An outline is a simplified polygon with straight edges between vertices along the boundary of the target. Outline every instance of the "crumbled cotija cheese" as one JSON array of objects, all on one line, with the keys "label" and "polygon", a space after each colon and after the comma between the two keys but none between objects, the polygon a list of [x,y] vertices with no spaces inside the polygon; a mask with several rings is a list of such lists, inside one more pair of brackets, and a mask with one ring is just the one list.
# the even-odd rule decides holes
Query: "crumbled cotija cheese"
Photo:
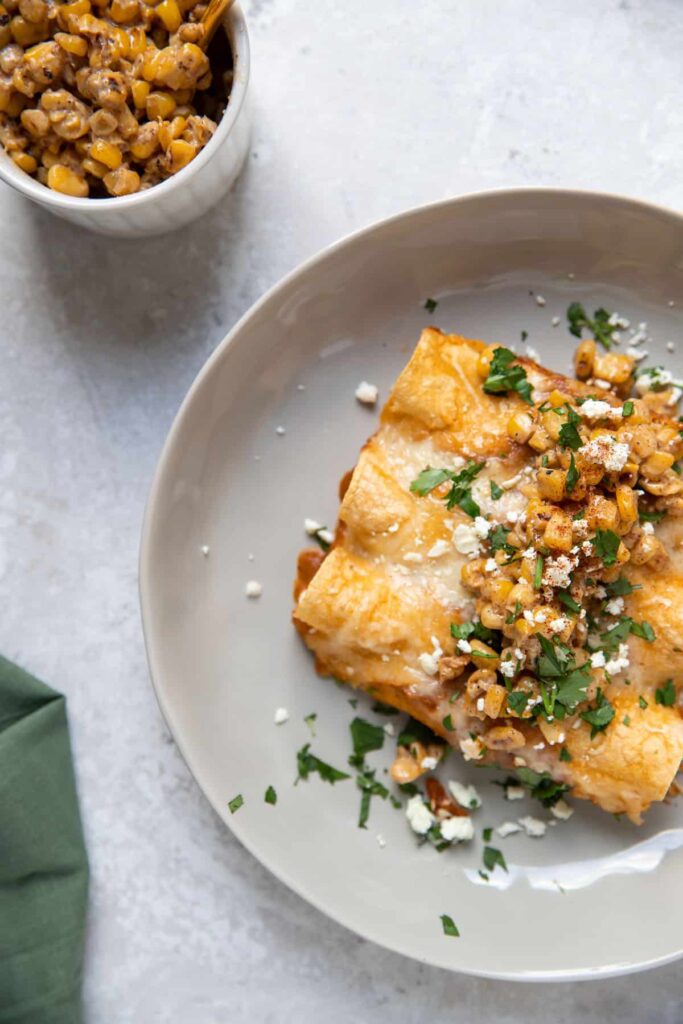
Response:
[{"label": "crumbled cotija cheese", "polygon": [[485,564],[485,571],[491,573],[489,572],[494,572],[498,569],[498,565],[495,558],[488,558]]},{"label": "crumbled cotija cheese", "polygon": [[566,627],[570,625],[570,620],[567,618],[562,616],[557,618],[549,624],[549,631],[552,633],[559,633],[563,631]]},{"label": "crumbled cotija cheese", "polygon": [[630,667],[629,649],[626,643],[619,644],[618,655],[606,663],[605,670],[609,675],[614,675]]},{"label": "crumbled cotija cheese", "polygon": [[470,785],[465,785],[456,780],[448,780],[448,788],[454,798],[461,807],[473,809],[480,807],[482,802],[478,792],[474,786]]},{"label": "crumbled cotija cheese", "polygon": [[433,815],[419,794],[410,798],[406,806],[406,816],[412,830],[418,834],[423,835],[427,833],[435,820]]},{"label": "crumbled cotija cheese", "polygon": [[538,838],[542,837],[545,833],[547,828],[546,823],[531,816],[526,816],[517,820],[518,822],[523,828],[528,836]]},{"label": "crumbled cotija cheese", "polygon": [[438,670],[438,664],[440,659],[443,654],[443,651],[437,638],[433,636],[431,638],[433,649],[431,653],[426,652],[419,655],[418,660],[421,667],[426,674],[432,676],[436,674]]},{"label": "crumbled cotija cheese", "polygon": [[625,465],[629,455],[629,446],[625,443],[616,441],[613,437],[606,435],[589,441],[580,451],[587,461],[603,465],[608,472],[619,472]]},{"label": "crumbled cotija cheese", "polygon": [[430,756],[428,756],[423,758],[420,765],[423,770],[428,771],[434,770],[437,766],[438,762],[437,758]]},{"label": "crumbled cotija cheese", "polygon": [[450,550],[450,546],[446,540],[439,538],[428,552],[428,558],[439,558]]},{"label": "crumbled cotija cheese", "polygon": [[480,538],[473,525],[467,524],[459,524],[454,530],[453,537],[454,544],[458,552],[467,556],[473,556],[479,553],[480,547]]},{"label": "crumbled cotija cheese", "polygon": [[621,416],[621,409],[612,409],[611,405],[605,401],[592,399],[587,399],[580,407],[581,414],[589,419],[599,419],[613,414]]},{"label": "crumbled cotija cheese", "polygon": [[616,616],[621,615],[624,609],[624,601],[623,597],[617,596],[609,601],[605,606],[605,611],[610,615]]},{"label": "crumbled cotija cheese", "polygon": [[554,817],[560,820],[568,820],[574,812],[574,809],[567,804],[562,798],[557,803],[550,808]]},{"label": "crumbled cotija cheese", "polygon": [[474,739],[468,736],[460,740],[459,745],[464,758],[467,761],[480,759],[482,755],[481,745],[478,739]]},{"label": "crumbled cotija cheese", "polygon": [[567,588],[571,585],[571,573],[578,561],[565,555],[561,555],[554,559],[546,559],[542,580],[544,584],[552,587]]},{"label": "crumbled cotija cheese", "polygon": [[524,798],[525,792],[522,786],[509,785],[505,789],[505,796],[507,800],[518,800]]},{"label": "crumbled cotija cheese", "polygon": [[378,396],[378,388],[377,386],[366,381],[362,381],[356,389],[355,394],[356,399],[362,404],[373,405],[377,402]]},{"label": "crumbled cotija cheese", "polygon": [[261,596],[263,588],[261,583],[255,580],[251,580],[246,583],[245,589],[245,593],[248,598],[257,598]]},{"label": "crumbled cotija cheese", "polygon": [[603,651],[597,651],[590,655],[590,659],[591,667],[596,668],[604,668],[606,663],[605,655]]},{"label": "crumbled cotija cheese", "polygon": [[287,709],[282,707],[276,709],[274,716],[274,722],[277,726],[283,724],[288,721],[289,717],[289,713]]},{"label": "crumbled cotija cheese", "polygon": [[522,829],[520,825],[515,822],[509,821],[508,822],[504,822],[495,829],[497,833],[502,839],[510,835],[521,831]]},{"label": "crumbled cotija cheese", "polygon": [[499,667],[500,672],[507,678],[512,678],[515,674],[516,670],[516,666],[515,661],[510,659],[502,660]]},{"label": "crumbled cotija cheese", "polygon": [[440,830],[442,838],[449,842],[459,842],[472,840],[474,836],[474,828],[470,818],[462,816],[454,816],[441,822]]},{"label": "crumbled cotija cheese", "polygon": [[457,648],[463,653],[468,654],[472,651],[472,647],[469,641],[460,638],[457,642]]},{"label": "crumbled cotija cheese", "polygon": [[311,518],[304,518],[304,528],[306,533],[310,536],[314,536],[317,532],[323,528],[322,524],[315,520]]}]

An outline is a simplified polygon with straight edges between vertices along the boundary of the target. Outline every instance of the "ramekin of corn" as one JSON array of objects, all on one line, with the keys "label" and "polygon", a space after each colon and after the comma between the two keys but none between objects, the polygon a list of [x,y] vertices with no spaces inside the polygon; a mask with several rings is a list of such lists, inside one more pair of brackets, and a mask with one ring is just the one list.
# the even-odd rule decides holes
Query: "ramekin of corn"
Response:
[{"label": "ramekin of corn", "polygon": [[235,183],[249,146],[248,82],[249,78],[249,42],[241,6],[233,3],[207,46],[204,23],[206,0],[0,0],[0,179],[62,218],[103,234],[134,237],[158,234],[183,226],[207,211]]}]

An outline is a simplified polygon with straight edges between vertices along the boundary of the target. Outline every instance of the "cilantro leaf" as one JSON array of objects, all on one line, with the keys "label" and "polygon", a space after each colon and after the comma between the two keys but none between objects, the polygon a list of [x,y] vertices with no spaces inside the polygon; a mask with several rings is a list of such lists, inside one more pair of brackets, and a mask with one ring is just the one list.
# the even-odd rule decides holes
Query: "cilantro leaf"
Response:
[{"label": "cilantro leaf", "polygon": [[453,731],[455,727],[454,727],[451,714],[449,713],[443,718],[442,723],[445,729],[450,730],[448,731]]},{"label": "cilantro leaf", "polygon": [[450,481],[451,487],[445,498],[447,510],[451,510],[457,505],[473,519],[480,514],[480,507],[471,496],[471,484],[484,467],[484,463],[475,463],[470,461],[460,472],[444,469],[434,469],[427,466],[410,485],[410,491],[423,497],[445,482]]},{"label": "cilantro leaf", "polygon": [[382,726],[376,725],[356,716],[350,724],[350,729],[355,757],[362,759],[369,752],[382,748],[386,735]]},{"label": "cilantro leaf", "polygon": [[583,442],[577,428],[582,419],[568,403],[565,407],[567,415],[567,422],[560,427],[559,438],[559,445],[563,448],[569,448],[575,451],[582,447]]},{"label": "cilantro leaf", "polygon": [[490,490],[491,496],[493,500],[498,500],[503,496],[504,492],[502,488],[494,481],[490,479]]},{"label": "cilantro leaf", "polygon": [[646,621],[639,623],[632,621],[631,626],[631,633],[651,643],[655,642],[656,636],[654,630]]},{"label": "cilantro leaf", "polygon": [[507,694],[507,703],[509,708],[517,714],[521,716],[526,709],[529,701],[529,694],[520,690],[514,690]]},{"label": "cilantro leaf", "polygon": [[605,584],[605,588],[608,596],[625,596],[639,589],[642,589],[641,585],[632,585],[626,577],[620,576],[618,579],[610,583]]},{"label": "cilantro leaf", "polygon": [[432,744],[439,741],[431,729],[411,717],[397,738],[397,745],[409,747],[412,744],[418,742],[424,745]]},{"label": "cilantro leaf", "polygon": [[367,822],[369,817],[371,798],[376,795],[385,800],[389,795],[389,790],[382,783],[375,779],[375,770],[360,772],[356,778],[356,784],[362,793],[358,825],[359,828],[366,828]]},{"label": "cilantro leaf", "polygon": [[620,543],[620,538],[614,531],[608,530],[598,529],[592,542],[596,555],[602,560],[604,567],[609,567],[615,564],[617,553]]},{"label": "cilantro leaf", "polygon": [[622,417],[627,418],[633,415],[634,409],[634,404],[632,400],[627,400],[624,404],[622,410]]},{"label": "cilantro leaf", "polygon": [[591,725],[591,740],[599,731],[604,731],[613,719],[615,714],[614,708],[607,698],[603,694],[602,690],[598,689],[596,697],[596,702],[594,706],[588,710],[581,713],[580,717],[589,724]]},{"label": "cilantro leaf", "polygon": [[317,717],[317,713],[312,713],[304,717],[304,721],[310,730],[313,737],[317,736],[316,735],[316,731],[315,724]]},{"label": "cilantro leaf", "polygon": [[510,555],[517,553],[518,549],[507,542],[507,535],[511,532],[510,528],[506,527],[501,524],[497,524],[489,533],[488,538],[492,552],[501,550]]},{"label": "cilantro leaf", "polygon": [[272,785],[269,785],[265,792],[264,796],[264,800],[267,804],[274,805],[277,803],[277,795],[276,791]]},{"label": "cilantro leaf", "polygon": [[676,698],[676,689],[672,679],[668,679],[662,688],[656,688],[655,695],[656,703],[665,706],[670,707],[674,705]]},{"label": "cilantro leaf", "polygon": [[567,748],[564,746],[560,749],[559,760],[563,762],[571,762],[572,758]]},{"label": "cilantro leaf", "polygon": [[528,405],[533,405],[532,388],[524,368],[518,364],[511,365],[517,357],[512,351],[503,347],[499,347],[494,350],[488,374],[483,386],[484,391],[491,394],[497,394],[515,390]]},{"label": "cilantro leaf", "polygon": [[453,937],[459,937],[460,935],[459,931],[452,918],[446,914],[441,914],[440,919],[442,924],[443,932],[446,936]]},{"label": "cilantro leaf", "polygon": [[507,865],[503,854],[499,849],[489,846],[484,846],[483,857],[484,865],[488,871],[493,871],[496,866],[500,866],[504,871],[508,871]]},{"label": "cilantro leaf", "polygon": [[640,522],[659,523],[667,514],[665,510],[659,511],[648,511],[644,509],[639,509],[638,514]]},{"label": "cilantro leaf", "polygon": [[572,598],[568,591],[556,590],[555,595],[557,598],[568,610],[574,614],[579,614],[581,610],[581,606]]},{"label": "cilantro leaf", "polygon": [[648,704],[647,700],[641,695],[639,698],[639,705],[642,710],[647,709],[649,705]]},{"label": "cilantro leaf", "polygon": [[438,305],[437,301],[430,297],[431,298],[427,298],[424,304],[424,309],[430,314],[434,312]]},{"label": "cilantro leaf", "polygon": [[596,342],[602,344],[605,349],[610,349],[612,344],[612,336],[617,326],[609,324],[610,314],[603,308],[596,309],[592,320],[588,317],[583,306],[577,302],[572,302],[567,309],[567,316],[570,333],[581,339],[583,330],[587,329],[593,336]]},{"label": "cilantro leaf", "polygon": [[573,450],[570,455],[570,463],[567,472],[565,482],[565,488],[568,494],[571,494],[574,490],[579,480],[580,476],[575,463]]},{"label": "cilantro leaf", "polygon": [[244,799],[242,794],[238,794],[228,802],[228,807],[232,815],[244,805]]},{"label": "cilantro leaf", "polygon": [[554,780],[548,772],[538,773],[527,767],[520,767],[516,769],[519,780],[530,790],[531,796],[538,800],[543,806],[548,808],[554,805],[568,791],[570,787]]},{"label": "cilantro leaf", "polygon": [[297,782],[301,779],[306,781],[311,773],[317,773],[323,781],[333,784],[350,777],[347,773],[342,772],[321,760],[310,752],[310,743],[306,743],[297,753],[297,765],[298,769]]}]

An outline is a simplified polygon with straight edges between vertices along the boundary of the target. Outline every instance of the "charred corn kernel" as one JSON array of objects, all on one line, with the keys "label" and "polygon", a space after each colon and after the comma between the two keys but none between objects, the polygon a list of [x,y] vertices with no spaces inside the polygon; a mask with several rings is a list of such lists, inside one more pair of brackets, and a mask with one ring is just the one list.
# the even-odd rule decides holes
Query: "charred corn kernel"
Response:
[{"label": "charred corn kernel", "polygon": [[11,43],[12,39],[12,35],[9,20],[9,16],[4,12],[0,11],[0,50]]},{"label": "charred corn kernel", "polygon": [[50,188],[63,194],[83,198],[88,196],[89,188],[86,180],[80,176],[63,164],[56,163],[49,168],[47,183]]},{"label": "charred corn kernel", "polygon": [[546,527],[544,535],[544,542],[549,548],[565,552],[569,552],[573,545],[573,538],[572,521],[569,515],[562,510],[558,510],[552,516]]},{"label": "charred corn kernel", "polygon": [[530,608],[536,599],[536,595],[533,589],[528,582],[523,581],[514,585],[509,594],[506,602],[509,609],[513,609],[518,604],[525,608]]},{"label": "charred corn kernel", "polygon": [[486,732],[483,738],[483,742],[488,749],[495,750],[507,751],[524,748],[526,741],[524,734],[520,731],[509,725],[495,726]]},{"label": "charred corn kernel", "polygon": [[534,426],[534,421],[531,415],[525,412],[516,412],[510,418],[507,424],[507,432],[509,437],[517,443],[522,444],[526,443],[533,432]]},{"label": "charred corn kernel", "polygon": [[551,409],[541,414],[541,424],[550,438],[556,442],[559,440],[561,427],[566,420]]},{"label": "charred corn kernel", "polygon": [[109,170],[114,170],[122,164],[122,154],[119,147],[110,142],[103,140],[97,140],[89,147],[89,155],[95,160],[105,165]]},{"label": "charred corn kernel", "polygon": [[536,477],[539,494],[543,499],[551,501],[559,501],[566,496],[565,491],[567,474],[564,470],[544,468],[540,468],[537,472]]},{"label": "charred corn kernel", "polygon": [[623,384],[631,377],[635,363],[634,357],[619,353],[609,352],[603,355],[596,355],[594,362],[593,375],[598,378],[613,384]]},{"label": "charred corn kernel", "polygon": [[144,109],[151,89],[150,83],[143,80],[134,80],[131,85],[131,91],[134,104],[137,109]]},{"label": "charred corn kernel", "polygon": [[144,54],[141,68],[142,74],[144,80],[151,83],[155,77],[160,52],[152,43]]},{"label": "charred corn kernel", "polygon": [[129,56],[129,50],[130,42],[128,34],[126,30],[119,26],[111,28],[111,34],[115,52],[114,55],[116,59],[125,58]]},{"label": "charred corn kernel", "polygon": [[548,397],[548,402],[555,408],[559,408],[568,404],[572,404],[572,397],[558,389],[553,389],[553,390]]},{"label": "charred corn kernel", "polygon": [[506,688],[498,684],[493,684],[487,691],[484,697],[484,711],[486,716],[490,718],[497,718],[500,716],[507,698],[507,693]]},{"label": "charred corn kernel", "polygon": [[192,160],[196,153],[196,148],[190,143],[182,139],[178,139],[170,143],[169,149],[170,163],[172,173],[176,173],[188,164]]},{"label": "charred corn kernel", "polygon": [[41,162],[43,166],[49,170],[54,166],[58,164],[60,160],[59,154],[53,151],[48,149],[41,154]]},{"label": "charred corn kernel", "polygon": [[[599,483],[605,473],[604,466],[597,463],[584,460],[579,450],[576,461],[581,473],[581,477],[586,485],[591,486]],[[573,494],[577,493],[574,490]]]},{"label": "charred corn kernel", "polygon": [[482,351],[479,357],[477,365],[477,370],[479,375],[483,380],[488,376],[495,349],[500,346],[492,345]]},{"label": "charred corn kernel", "polygon": [[101,180],[109,171],[109,168],[105,165],[89,157],[85,157],[82,161],[81,165],[84,171]]},{"label": "charred corn kernel", "polygon": [[567,727],[565,723],[556,721],[548,722],[544,719],[542,715],[538,716],[538,726],[546,742],[552,745],[562,742],[567,731]]},{"label": "charred corn kernel", "polygon": [[612,501],[597,495],[591,502],[586,512],[586,520],[593,529],[614,530],[617,524],[618,516],[618,509],[616,504]]},{"label": "charred corn kernel", "polygon": [[158,148],[158,140],[156,135],[150,133],[143,135],[130,145],[130,153],[134,160],[139,161],[147,160]]},{"label": "charred corn kernel", "polygon": [[633,455],[639,460],[645,459],[656,451],[657,447],[657,437],[653,428],[646,424],[639,424],[630,429],[627,425],[620,430],[620,434],[630,434],[629,443],[632,457]]},{"label": "charred corn kernel", "polygon": [[59,32],[55,34],[55,40],[64,51],[70,54],[81,57],[86,56],[88,49],[88,44],[86,39],[82,37],[68,33]]},{"label": "charred corn kernel", "polygon": [[470,656],[476,666],[495,671],[499,664],[499,655],[493,648],[479,640],[473,640],[471,643],[472,648]]},{"label": "charred corn kernel", "polygon": [[461,579],[464,585],[473,589],[478,589],[483,583],[485,578],[484,571],[485,562],[481,559],[474,559],[462,565],[461,572]]},{"label": "charred corn kernel", "polygon": [[390,775],[393,781],[399,784],[403,784],[414,782],[423,773],[421,768],[416,759],[404,748],[400,748],[402,752],[394,759],[390,769]]},{"label": "charred corn kernel", "polygon": [[594,339],[584,339],[577,347],[574,356],[574,363],[576,376],[580,380],[585,380],[592,376],[597,349]]},{"label": "charred corn kernel", "polygon": [[163,0],[155,7],[155,14],[162,22],[169,33],[173,33],[177,31],[182,21],[182,15],[176,0]]},{"label": "charred corn kernel", "polygon": [[27,98],[21,94],[16,92],[11,94],[5,105],[5,112],[9,117],[18,118],[27,103]]},{"label": "charred corn kernel", "polygon": [[145,31],[142,26],[133,26],[128,29],[128,55],[131,60],[143,54],[144,54],[147,44],[147,39]]},{"label": "charred corn kernel", "polygon": [[42,22],[37,24],[29,22],[21,16],[15,16],[10,23],[10,28],[12,36],[15,42],[25,48],[32,46],[37,43],[43,41],[49,35],[49,27],[47,22]]},{"label": "charred corn kernel", "polygon": [[34,173],[38,165],[36,159],[31,155],[25,152],[16,151],[11,153],[12,161],[22,170],[29,174]]},{"label": "charred corn kernel", "polygon": [[626,547],[623,542],[620,542],[619,547],[616,554],[616,565],[619,566],[624,564],[630,560],[631,556],[629,551]]},{"label": "charred corn kernel", "polygon": [[501,577],[486,579],[481,589],[482,595],[490,601],[494,603],[504,604],[507,600],[514,585],[512,581]]},{"label": "charred corn kernel", "polygon": [[535,632],[537,628],[535,624],[528,622],[525,618],[521,617],[516,619],[514,624],[515,632],[520,638],[529,636]]},{"label": "charred corn kernel", "polygon": [[126,24],[135,21],[139,14],[139,6],[137,0],[112,0],[108,13],[112,20],[118,24]]},{"label": "charred corn kernel", "polygon": [[529,438],[527,443],[536,451],[541,452],[547,451],[551,446],[551,441],[547,433],[543,427],[537,427]]},{"label": "charred corn kernel", "polygon": [[505,624],[506,613],[502,607],[491,604],[484,604],[479,611],[480,620],[485,627],[492,629],[502,629]]},{"label": "charred corn kernel", "polygon": [[123,165],[115,170],[109,172],[103,179],[105,186],[111,195],[116,196],[121,196],[131,194],[139,191],[141,180],[138,173]]},{"label": "charred corn kernel", "polygon": [[188,88],[189,89],[182,89],[174,91],[173,95],[178,105],[182,105],[189,104],[193,97],[193,90]]},{"label": "charred corn kernel", "polygon": [[680,494],[683,490],[683,481],[679,475],[672,470],[669,470],[661,476],[656,478],[650,479],[645,477],[641,478],[640,483],[644,489],[652,495],[665,497]]},{"label": "charred corn kernel", "polygon": [[631,559],[635,565],[649,564],[654,568],[663,568],[668,560],[666,551],[658,538],[650,534],[641,533],[638,539],[632,548],[630,554]]},{"label": "charred corn kernel", "polygon": [[164,92],[150,92],[146,102],[146,112],[149,119],[167,120],[174,112],[176,105],[172,96]]},{"label": "charred corn kernel", "polygon": [[637,498],[632,487],[622,484],[616,486],[615,494],[619,516],[622,525],[631,524],[636,521],[638,514],[638,509]]},{"label": "charred corn kernel", "polygon": [[671,468],[675,460],[673,455],[667,452],[661,451],[656,451],[642,462],[640,466],[640,471],[641,475],[647,478],[658,478]]},{"label": "charred corn kernel", "polygon": [[186,126],[187,122],[184,117],[175,117],[171,122],[165,121],[160,125],[158,133],[159,144],[164,151],[167,151],[174,140],[180,137]]}]

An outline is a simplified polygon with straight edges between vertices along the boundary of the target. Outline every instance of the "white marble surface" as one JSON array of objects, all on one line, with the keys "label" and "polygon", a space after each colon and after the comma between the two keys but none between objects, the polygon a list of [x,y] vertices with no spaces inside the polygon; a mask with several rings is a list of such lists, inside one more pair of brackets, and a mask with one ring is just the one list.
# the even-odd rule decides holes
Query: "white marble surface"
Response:
[{"label": "white marble surface", "polygon": [[218,822],[180,760],[160,717],[148,680],[138,612],[136,559],[143,506],[155,461],[180,400],[206,357],[231,325],[284,272],[342,234],[407,207],[460,192],[495,186],[545,184],[611,189],[680,207],[683,201],[680,98],[683,7],[675,0],[254,0],[247,4],[254,52],[255,135],[248,166],[235,191],[216,211],[186,231],[144,244],[108,241],[60,223],[0,186],[0,309],[2,313],[0,508],[1,650],[68,694],[74,748],[93,873],[85,994],[88,1024],[255,1024],[288,1020],[416,1023],[423,1020],[510,1024],[631,1021],[678,1024],[683,978],[677,965],[650,974],[590,985],[518,987],[454,976],[407,961],[367,944],[319,915],[268,875]]}]

